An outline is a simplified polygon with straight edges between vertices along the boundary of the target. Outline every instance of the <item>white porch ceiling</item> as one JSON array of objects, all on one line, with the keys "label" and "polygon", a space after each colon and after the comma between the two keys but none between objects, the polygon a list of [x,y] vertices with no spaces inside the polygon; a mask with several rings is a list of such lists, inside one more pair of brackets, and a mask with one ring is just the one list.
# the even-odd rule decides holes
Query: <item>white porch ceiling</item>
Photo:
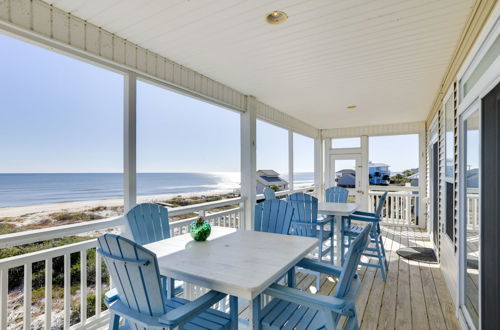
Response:
[{"label": "white porch ceiling", "polygon": [[[151,0],[146,2],[138,0],[48,0],[53,5],[194,70],[247,94],[254,95],[263,102],[319,128],[328,128],[387,124],[425,120],[463,28],[474,4],[474,0],[381,0],[317,0],[313,1],[225,0],[210,1],[182,0]],[[265,22],[264,16],[275,9],[285,11],[290,18],[283,25],[270,25]],[[358,105],[357,110],[347,110],[346,105]]]}]

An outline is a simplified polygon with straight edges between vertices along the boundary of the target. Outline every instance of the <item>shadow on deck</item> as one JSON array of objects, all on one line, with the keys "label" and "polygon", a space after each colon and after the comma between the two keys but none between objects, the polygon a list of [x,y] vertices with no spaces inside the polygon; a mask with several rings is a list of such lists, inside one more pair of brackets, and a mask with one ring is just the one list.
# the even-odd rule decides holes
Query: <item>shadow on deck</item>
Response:
[{"label": "shadow on deck", "polygon": [[[362,281],[357,301],[357,308],[361,329],[461,329],[455,314],[454,307],[439,266],[435,264],[429,264],[412,261],[399,257],[395,251],[401,247],[414,246],[431,247],[429,236],[422,230],[413,228],[395,227],[383,227],[383,233],[385,246],[389,263],[387,282],[383,281],[379,270],[371,267],[360,267],[358,273]],[[315,276],[299,272],[297,272],[297,287],[301,289],[316,293]],[[332,295],[338,279],[327,276],[322,276],[319,294]],[[248,318],[247,311],[245,308],[239,315],[243,318]],[[375,263],[375,259],[369,261]]]}]

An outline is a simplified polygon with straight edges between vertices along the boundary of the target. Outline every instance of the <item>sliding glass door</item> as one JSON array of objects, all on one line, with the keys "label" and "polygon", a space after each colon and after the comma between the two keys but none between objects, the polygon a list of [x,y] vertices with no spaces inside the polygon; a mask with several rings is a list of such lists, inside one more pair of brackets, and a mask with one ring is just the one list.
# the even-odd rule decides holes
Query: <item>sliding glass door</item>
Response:
[{"label": "sliding glass door", "polygon": [[461,180],[462,206],[462,214],[461,218],[462,232],[462,243],[461,278],[462,287],[461,294],[461,306],[464,316],[471,327],[479,329],[480,303],[480,254],[481,250],[480,241],[481,214],[480,203],[480,133],[480,118],[479,101],[470,107],[461,117],[462,137],[462,153],[463,157],[462,162]]}]

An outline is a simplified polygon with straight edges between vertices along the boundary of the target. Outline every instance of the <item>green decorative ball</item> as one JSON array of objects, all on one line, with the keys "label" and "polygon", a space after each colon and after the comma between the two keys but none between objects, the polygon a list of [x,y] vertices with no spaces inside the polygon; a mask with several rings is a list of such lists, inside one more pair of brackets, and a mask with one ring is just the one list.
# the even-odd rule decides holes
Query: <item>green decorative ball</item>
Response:
[{"label": "green decorative ball", "polygon": [[191,224],[189,229],[190,233],[194,240],[199,241],[205,241],[209,236],[211,232],[211,227],[209,223],[205,221],[201,218],[199,218],[199,219]]}]

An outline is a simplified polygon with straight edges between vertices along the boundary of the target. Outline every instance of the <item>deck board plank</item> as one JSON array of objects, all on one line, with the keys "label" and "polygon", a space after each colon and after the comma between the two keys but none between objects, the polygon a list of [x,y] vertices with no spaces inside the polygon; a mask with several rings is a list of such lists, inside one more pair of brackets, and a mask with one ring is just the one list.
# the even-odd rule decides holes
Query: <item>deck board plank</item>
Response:
[{"label": "deck board plank", "polygon": [[389,270],[387,276],[387,281],[384,290],[379,320],[378,329],[394,329],[396,308],[397,286],[397,282],[399,271],[399,257],[395,252],[400,246],[401,228],[383,228],[385,235],[392,237],[392,241],[391,249],[387,248],[387,253],[390,257]]},{"label": "deck board plank", "polygon": [[[412,317],[412,328],[418,330],[425,330],[429,329],[429,323],[428,321],[425,303],[425,299],[423,291],[423,287],[420,270],[420,262],[409,260],[410,272],[410,289]],[[424,246],[420,236],[416,232],[416,230],[412,229],[409,236],[412,242],[411,245],[414,246]]]},{"label": "deck board plank", "polygon": [[[386,282],[384,282],[380,273],[380,270],[377,269],[365,312],[362,321],[360,328],[363,329],[377,329],[381,308],[382,301]],[[392,246],[394,237],[392,233],[389,233],[383,237],[383,242],[385,247],[387,251],[392,251]],[[388,253],[387,256],[388,264],[395,258],[392,253]],[[377,260],[374,257],[373,260]]]}]

